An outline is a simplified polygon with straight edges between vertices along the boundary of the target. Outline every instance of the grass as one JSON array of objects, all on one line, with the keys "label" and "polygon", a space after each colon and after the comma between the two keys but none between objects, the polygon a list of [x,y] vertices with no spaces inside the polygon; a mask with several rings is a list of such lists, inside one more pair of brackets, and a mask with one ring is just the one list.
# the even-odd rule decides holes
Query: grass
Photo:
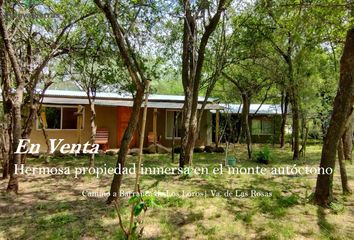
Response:
[{"label": "grass", "polygon": [[[300,176],[274,175],[242,175],[214,174],[200,175],[142,175],[141,190],[162,193],[158,198],[161,207],[147,210],[144,239],[354,239],[354,196],[342,196],[338,169],[334,177],[334,189],[336,200],[329,209],[322,209],[309,203],[310,196],[315,188],[316,175]],[[122,239],[114,207],[105,205],[106,197],[83,197],[81,191],[108,192],[112,176],[104,175],[97,178],[93,175],[80,176],[76,179],[72,176],[30,176],[20,177],[20,192],[18,196],[8,195],[1,191],[0,196],[0,239]],[[314,145],[307,148],[306,157],[296,162],[291,160],[291,153],[289,149],[280,149],[269,146],[272,156],[269,165],[261,165],[266,168],[291,166],[295,163],[299,166],[319,166],[320,146]],[[29,159],[28,166],[39,167],[43,166],[84,167],[89,163],[87,157],[78,157],[66,156],[54,158],[46,165],[39,159]],[[193,165],[207,168],[210,172],[224,162],[224,154],[195,153]],[[144,166],[153,167],[176,167],[178,163],[171,163],[169,155],[145,155]],[[257,163],[246,159],[246,147],[241,145],[235,145],[228,153],[237,157],[236,167],[256,167]],[[116,156],[97,156],[95,166],[115,166]],[[133,187],[134,175],[124,176],[122,190],[131,191]],[[354,165],[347,164],[350,187],[354,190]],[[252,190],[261,193],[272,193],[267,197],[251,197]],[[126,226],[130,210],[126,207],[121,211]],[[128,156],[127,163],[129,167],[136,161],[136,157]],[[229,197],[224,195],[226,191],[235,193],[236,189],[240,196]],[[0,180],[0,187],[3,191],[6,187],[7,180]],[[203,196],[188,196],[182,193],[199,193]],[[255,145],[254,152],[258,151],[264,147]],[[220,193],[219,197],[211,195],[211,191]],[[123,204],[127,207],[127,197],[123,199]]]}]

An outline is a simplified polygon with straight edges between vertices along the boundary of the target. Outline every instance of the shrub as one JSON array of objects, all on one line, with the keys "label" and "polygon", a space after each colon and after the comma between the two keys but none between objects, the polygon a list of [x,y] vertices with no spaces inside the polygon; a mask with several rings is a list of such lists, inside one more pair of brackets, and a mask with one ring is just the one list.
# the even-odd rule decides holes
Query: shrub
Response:
[{"label": "shrub", "polygon": [[225,151],[223,147],[216,147],[215,149],[214,147],[214,152],[217,153],[224,153]]},{"label": "shrub", "polygon": [[194,149],[194,153],[201,153],[205,150],[201,149],[203,148],[197,147],[195,148]]},{"label": "shrub", "polygon": [[212,146],[205,146],[204,151],[208,153],[212,153],[214,149]]},{"label": "shrub", "polygon": [[332,211],[334,214],[338,214],[344,212],[344,205],[341,203],[337,203],[333,202],[329,204],[331,205],[329,206]]},{"label": "shrub", "polygon": [[264,147],[262,150],[257,153],[256,152],[255,158],[258,163],[265,164],[269,164],[270,156],[270,151],[268,147]]},{"label": "shrub", "polygon": [[321,134],[320,130],[315,128],[311,128],[308,133],[308,138],[311,139],[320,139],[321,135]]}]

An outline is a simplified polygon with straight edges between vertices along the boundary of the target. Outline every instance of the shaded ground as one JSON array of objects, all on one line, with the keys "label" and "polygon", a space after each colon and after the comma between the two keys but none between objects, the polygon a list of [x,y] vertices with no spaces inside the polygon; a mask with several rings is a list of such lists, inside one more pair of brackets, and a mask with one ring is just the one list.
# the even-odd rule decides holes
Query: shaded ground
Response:
[{"label": "shaded ground", "polygon": [[[159,197],[162,207],[149,210],[145,222],[145,233],[144,238],[149,239],[354,239],[354,196],[341,196],[339,172],[336,170],[334,188],[337,201],[330,209],[319,208],[307,202],[315,187],[316,175],[303,176],[243,175],[229,175],[225,173],[221,175],[161,176],[143,176],[142,189],[154,192],[170,193],[167,197]],[[121,239],[118,223],[113,206],[107,206],[104,202],[106,197],[82,197],[82,191],[105,193],[109,191],[111,176],[104,175],[97,179],[93,176],[82,176],[76,179],[72,176],[58,176],[43,175],[21,177],[20,194],[16,196],[5,195],[4,191],[8,180],[0,180],[0,239]],[[299,166],[318,166],[320,146],[310,146],[307,151],[306,158],[296,162],[291,161],[291,150],[272,149],[272,162],[267,167],[291,166],[295,163]],[[224,154],[195,153],[194,166],[207,167],[210,171],[224,161]],[[88,162],[87,157],[74,158],[68,157],[53,159],[49,166],[67,166],[74,167],[85,166]],[[147,155],[143,166],[177,166],[177,164],[171,164],[170,155]],[[237,167],[258,166],[255,162],[247,161],[244,146],[236,146],[232,152],[237,158]],[[96,166],[114,166],[116,157],[112,156],[97,157]],[[347,169],[351,188],[354,189],[354,165],[347,164]],[[133,185],[133,176],[125,176],[123,190],[130,191]],[[246,197],[226,197],[222,195],[227,191],[250,194]],[[30,159],[27,166],[46,166],[41,159]],[[183,195],[183,191],[186,193],[207,194],[207,196],[181,197],[172,196],[172,193]],[[252,189],[258,193],[272,193],[272,197],[250,197]],[[212,197],[211,190],[222,193],[220,197]],[[125,208],[122,218],[127,219],[129,210]],[[127,159],[131,165],[136,159],[131,156]]]}]

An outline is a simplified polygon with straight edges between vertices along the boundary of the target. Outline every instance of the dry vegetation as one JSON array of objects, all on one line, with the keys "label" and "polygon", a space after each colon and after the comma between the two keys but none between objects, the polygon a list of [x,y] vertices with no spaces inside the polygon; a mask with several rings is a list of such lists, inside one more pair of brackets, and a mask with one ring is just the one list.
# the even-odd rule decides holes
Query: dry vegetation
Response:
[{"label": "dry vegetation", "polygon": [[[354,239],[354,196],[342,196],[338,171],[335,172],[334,189],[337,199],[330,209],[325,210],[309,203],[315,186],[316,176],[251,176],[243,175],[232,176],[225,174],[221,175],[185,176],[143,176],[142,189],[146,191],[177,192],[188,191],[201,192],[215,190],[222,191],[240,189],[255,189],[272,192],[272,198],[198,197],[158,197],[161,207],[148,210],[145,222],[145,239]],[[2,191],[0,197],[0,239],[7,239],[9,235],[17,239],[120,239],[121,235],[113,206],[108,206],[104,203],[105,198],[89,198],[82,196],[82,190],[105,192],[109,190],[111,177],[103,176],[98,179],[87,175],[74,180],[73,176],[46,176],[28,176],[21,178],[21,194],[17,196],[8,196]],[[194,160],[195,166],[203,166],[211,168],[223,162],[224,154],[215,154],[197,153]],[[290,149],[271,149],[272,157],[270,166],[292,165]],[[58,166],[85,166],[88,157],[76,158],[67,156],[60,158],[54,158],[49,165]],[[310,146],[307,151],[306,159],[295,162],[299,165],[319,166],[320,146]],[[172,163],[168,155],[146,155],[144,166],[178,166]],[[256,166],[255,162],[246,161],[245,147],[238,145],[232,150],[238,159],[237,166]],[[110,166],[114,166],[116,156],[99,156],[96,165],[101,167],[105,163]],[[133,184],[133,176],[127,176],[124,180],[123,190],[131,191]],[[347,164],[350,185],[354,190],[354,165]],[[41,159],[30,159],[28,166],[44,166]],[[7,180],[0,180],[0,186],[2,190],[6,189]],[[128,160],[131,165],[136,158],[131,155]],[[127,219],[128,209],[122,215]]]}]

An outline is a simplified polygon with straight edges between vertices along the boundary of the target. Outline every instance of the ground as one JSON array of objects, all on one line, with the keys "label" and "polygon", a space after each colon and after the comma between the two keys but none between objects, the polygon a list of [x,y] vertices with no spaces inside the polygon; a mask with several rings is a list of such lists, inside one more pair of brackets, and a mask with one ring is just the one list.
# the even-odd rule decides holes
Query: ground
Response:
[{"label": "ground", "polygon": [[[316,176],[283,175],[279,176],[269,175],[230,175],[225,173],[221,175],[213,175],[143,176],[141,187],[143,191],[170,193],[203,193],[207,192],[208,196],[177,197],[172,195],[158,197],[161,206],[150,209],[146,212],[144,239],[354,239],[354,196],[345,196],[341,195],[340,177],[337,169],[334,179],[334,190],[337,201],[328,209],[323,209],[309,203],[315,186]],[[55,176],[46,175],[21,177],[19,196],[7,195],[4,192],[8,180],[0,180],[0,239],[122,239],[114,206],[104,204],[107,198],[82,196],[82,191],[101,192],[108,192],[112,176],[103,175],[99,178],[87,175],[75,179],[72,175],[68,176]],[[292,161],[290,149],[270,148],[272,159],[267,168],[287,166],[318,166],[321,146],[308,146],[306,157],[299,161]],[[76,167],[88,165],[87,157],[67,157],[53,158],[50,164],[45,165],[42,159],[29,159],[28,166],[65,166]],[[224,162],[224,153],[195,153],[193,166],[206,167],[211,170]],[[272,193],[272,197],[216,197],[211,195],[211,190],[222,193],[236,191],[249,193],[252,189],[258,192]],[[177,163],[171,163],[170,155],[145,155],[144,166],[177,166]],[[232,150],[232,155],[237,157],[237,167],[254,167],[258,164],[246,159],[245,146],[237,145]],[[96,160],[96,166],[115,166],[116,156],[98,156]],[[133,175],[124,177],[123,190],[131,191],[134,180]],[[348,162],[347,169],[351,188],[354,189],[354,166]],[[130,210],[125,207],[121,212],[126,224]],[[131,164],[136,161],[136,157],[130,155],[127,161]],[[255,146],[256,153],[263,146]],[[127,204],[127,197],[123,200]]]}]

